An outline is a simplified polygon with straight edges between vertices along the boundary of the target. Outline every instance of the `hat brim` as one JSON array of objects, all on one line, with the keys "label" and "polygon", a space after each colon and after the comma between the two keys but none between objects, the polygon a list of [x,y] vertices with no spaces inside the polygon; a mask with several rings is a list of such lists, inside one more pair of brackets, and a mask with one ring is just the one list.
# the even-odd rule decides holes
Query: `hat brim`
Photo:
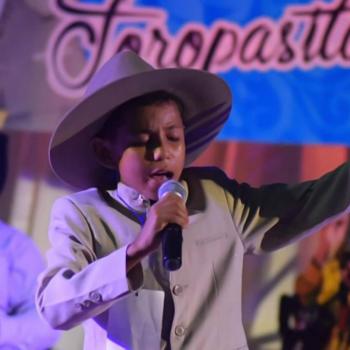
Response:
[{"label": "hat brim", "polygon": [[71,186],[81,189],[96,187],[107,189],[114,188],[118,177],[117,172],[106,168],[97,162],[90,141],[102,127],[111,110],[133,98],[155,91],[164,90],[173,94],[180,98],[184,105],[184,114],[186,153],[186,167],[194,161],[217,135],[228,118],[232,103],[232,95],[226,83],[220,78],[212,74],[202,71],[190,69],[169,68],[148,71],[113,82],[89,96],[84,98],[64,116],[54,132],[50,141],[49,154],[50,163],[53,170],[59,178]]}]

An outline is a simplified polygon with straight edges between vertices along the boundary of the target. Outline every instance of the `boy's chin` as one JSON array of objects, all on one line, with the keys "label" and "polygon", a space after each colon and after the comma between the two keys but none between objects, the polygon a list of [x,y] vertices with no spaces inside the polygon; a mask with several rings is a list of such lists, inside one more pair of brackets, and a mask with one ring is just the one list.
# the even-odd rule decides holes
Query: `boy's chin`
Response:
[{"label": "boy's chin", "polygon": [[158,190],[159,186],[155,188],[148,188],[146,193],[144,194],[146,198],[152,201],[157,201],[158,199]]}]

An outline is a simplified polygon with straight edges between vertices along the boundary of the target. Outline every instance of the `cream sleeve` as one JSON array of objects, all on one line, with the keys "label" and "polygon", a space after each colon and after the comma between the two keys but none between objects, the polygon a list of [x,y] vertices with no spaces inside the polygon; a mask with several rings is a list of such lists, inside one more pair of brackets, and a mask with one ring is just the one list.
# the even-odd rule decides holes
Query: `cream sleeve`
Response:
[{"label": "cream sleeve", "polygon": [[47,255],[48,266],[40,276],[36,297],[36,304],[39,312],[53,328],[62,329],[69,329],[87,319],[101,314],[120,298],[141,287],[143,282],[143,272],[140,264],[136,266],[126,275],[126,246],[118,247],[107,255],[99,258],[96,255],[94,247],[96,243],[93,230],[87,219],[78,206],[65,196],[57,201],[53,206],[49,230],[49,236],[51,243],[51,248]]}]

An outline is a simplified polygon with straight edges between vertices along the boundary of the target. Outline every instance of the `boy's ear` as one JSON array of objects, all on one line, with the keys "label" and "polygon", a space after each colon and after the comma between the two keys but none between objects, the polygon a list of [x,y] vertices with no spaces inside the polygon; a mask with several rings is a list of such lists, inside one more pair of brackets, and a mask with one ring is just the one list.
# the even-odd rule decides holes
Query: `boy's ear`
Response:
[{"label": "boy's ear", "polygon": [[96,137],[91,140],[91,146],[97,160],[102,166],[115,170],[117,166],[117,161],[113,151],[112,151],[110,142],[102,138]]}]

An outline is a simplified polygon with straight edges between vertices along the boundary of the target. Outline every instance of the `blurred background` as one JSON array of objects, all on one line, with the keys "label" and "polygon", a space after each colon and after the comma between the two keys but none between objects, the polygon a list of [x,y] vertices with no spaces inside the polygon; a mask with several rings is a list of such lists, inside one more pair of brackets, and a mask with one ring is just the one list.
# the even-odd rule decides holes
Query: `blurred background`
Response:
[{"label": "blurred background", "polygon": [[[346,1],[298,0],[220,0],[134,0],[0,0],[0,131],[8,137],[7,149],[8,167],[0,172],[7,179],[0,197],[0,219],[31,236],[44,256],[49,246],[47,231],[51,206],[55,199],[74,190],[58,180],[52,172],[48,163],[47,153],[50,134],[61,117],[82,96],[86,83],[96,69],[117,50],[134,49],[154,66],[163,67],[177,66],[208,70],[221,76],[232,87],[234,104],[230,119],[219,137],[194,165],[217,165],[237,180],[256,186],[273,182],[297,182],[318,177],[349,159],[350,129],[350,9]],[[319,233],[269,255],[247,256],[244,275],[243,308],[245,326],[252,349],[281,350],[281,296],[296,294],[296,282],[300,275],[314,283],[319,294],[324,285],[324,266],[348,249],[348,217],[343,217],[322,229]],[[82,349],[82,330],[78,327],[63,334],[54,349]]]}]

